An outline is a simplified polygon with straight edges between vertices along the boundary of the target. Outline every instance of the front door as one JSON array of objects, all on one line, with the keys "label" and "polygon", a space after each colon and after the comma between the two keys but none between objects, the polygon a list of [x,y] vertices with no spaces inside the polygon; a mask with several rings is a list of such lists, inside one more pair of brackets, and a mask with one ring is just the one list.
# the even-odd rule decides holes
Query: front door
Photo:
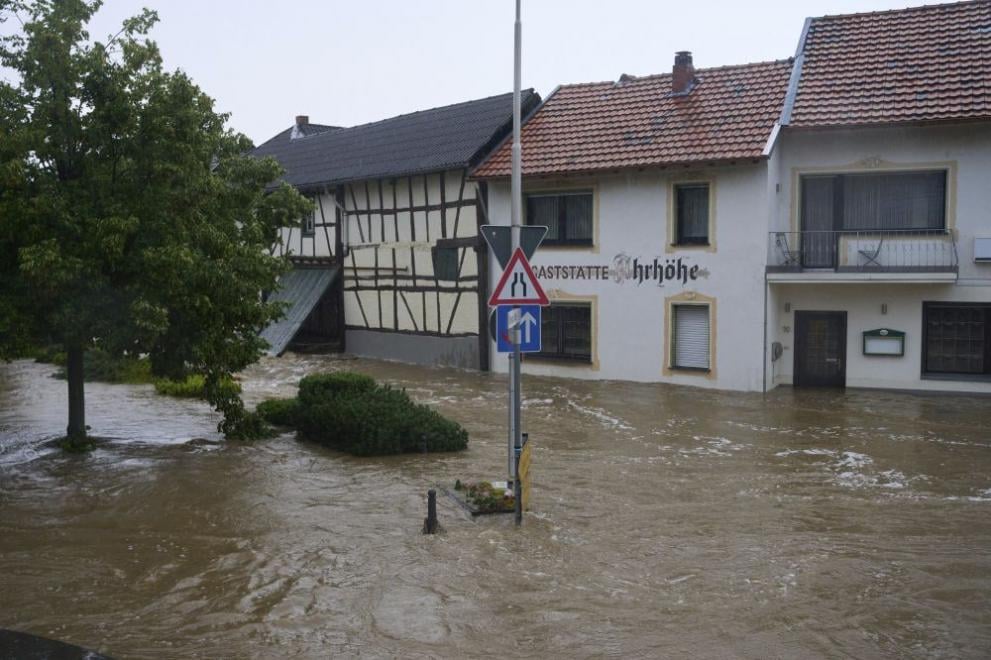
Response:
[{"label": "front door", "polygon": [[794,366],[795,375],[793,383],[797,386],[845,387],[846,331],[846,312],[796,311],[796,336]]}]

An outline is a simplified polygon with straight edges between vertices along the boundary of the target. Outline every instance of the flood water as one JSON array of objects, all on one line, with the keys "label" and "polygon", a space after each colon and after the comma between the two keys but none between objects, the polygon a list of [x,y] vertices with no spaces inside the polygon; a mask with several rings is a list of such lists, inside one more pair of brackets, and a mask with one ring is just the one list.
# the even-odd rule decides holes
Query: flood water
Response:
[{"label": "flood water", "polygon": [[460,454],[357,459],[299,442],[289,435],[251,445],[214,443],[217,418],[205,404],[156,396],[150,386],[88,385],[88,420],[95,435],[115,438],[86,456],[65,455],[45,443],[65,427],[65,383],[50,378],[51,367],[22,361],[0,366],[0,625],[86,646],[119,657],[424,657],[985,658],[991,655],[991,398],[780,389],[765,396],[647,385],[525,378],[525,417],[534,446],[532,510],[517,530],[508,517],[470,519],[445,497],[439,499],[443,535],[422,536],[426,489],[460,479],[502,478],[505,464],[505,377],[325,356],[292,356],[260,363],[243,375],[246,402],[293,394],[298,378],[312,371],[354,369],[396,384],[465,425],[471,436],[469,450]]}]

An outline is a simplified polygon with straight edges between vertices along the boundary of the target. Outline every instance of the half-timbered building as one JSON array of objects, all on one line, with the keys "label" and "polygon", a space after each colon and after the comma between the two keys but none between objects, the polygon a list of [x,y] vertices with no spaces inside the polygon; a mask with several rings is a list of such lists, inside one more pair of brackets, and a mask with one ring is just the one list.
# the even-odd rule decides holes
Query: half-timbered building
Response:
[{"label": "half-timbered building", "polygon": [[[311,124],[305,116],[297,117],[294,125],[257,147],[252,154],[277,158],[285,171],[284,180],[314,200],[315,211],[295,225],[284,227],[274,252],[290,256],[295,266],[275,294],[290,304],[286,318],[265,331],[274,355],[290,347],[334,347],[352,354],[421,363],[486,369],[489,351],[484,299],[487,283],[486,249],[480,245],[478,228],[486,218],[486,184],[468,179],[467,174],[511,130],[511,93],[413,113],[350,128]],[[536,106],[540,97],[530,89],[523,94],[524,112]]]}]

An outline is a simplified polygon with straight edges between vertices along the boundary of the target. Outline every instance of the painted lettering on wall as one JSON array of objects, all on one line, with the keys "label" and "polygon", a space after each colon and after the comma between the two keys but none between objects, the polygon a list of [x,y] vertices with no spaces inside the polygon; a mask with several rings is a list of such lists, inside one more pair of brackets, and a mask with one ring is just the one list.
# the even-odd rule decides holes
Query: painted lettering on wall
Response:
[{"label": "painted lettering on wall", "polygon": [[629,281],[641,286],[646,282],[662,287],[669,283],[685,285],[689,282],[708,277],[710,272],[696,264],[687,264],[684,257],[670,258],[655,258],[648,260],[622,253],[615,255],[610,265],[564,265],[534,266],[535,275],[542,280],[593,280],[612,281],[619,284]]}]

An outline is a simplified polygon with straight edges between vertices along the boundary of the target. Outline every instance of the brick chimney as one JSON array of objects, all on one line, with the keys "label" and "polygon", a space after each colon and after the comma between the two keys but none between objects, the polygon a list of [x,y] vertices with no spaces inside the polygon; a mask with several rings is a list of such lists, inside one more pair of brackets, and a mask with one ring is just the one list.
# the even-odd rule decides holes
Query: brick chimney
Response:
[{"label": "brick chimney", "polygon": [[672,69],[672,95],[683,95],[689,93],[696,82],[691,51],[678,51],[675,55],[674,65]]},{"label": "brick chimney", "polygon": [[[295,118],[295,126],[305,126],[309,124],[309,117],[306,115],[297,115]],[[689,58],[690,61],[690,55]]]}]

